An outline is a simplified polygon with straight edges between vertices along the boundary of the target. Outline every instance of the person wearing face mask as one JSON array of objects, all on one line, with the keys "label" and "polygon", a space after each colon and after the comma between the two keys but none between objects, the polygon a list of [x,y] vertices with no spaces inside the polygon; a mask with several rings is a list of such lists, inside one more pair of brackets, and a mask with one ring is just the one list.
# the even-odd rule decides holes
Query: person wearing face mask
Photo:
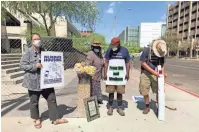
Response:
[{"label": "person wearing face mask", "polygon": [[[110,48],[106,51],[105,58],[104,78],[104,80],[107,80],[107,73],[109,60],[114,59],[123,59],[125,60],[126,70],[126,77],[127,81],[129,79],[130,63],[130,56],[128,50],[120,45],[120,39],[118,38],[113,38],[111,41]],[[114,114],[113,113],[113,108],[114,92],[117,92],[117,99],[118,107],[117,111],[121,116],[125,116],[125,114],[123,110],[122,101],[122,94],[126,93],[125,92],[125,86],[121,85],[122,86],[114,85],[107,85],[106,88],[106,92],[110,94],[109,95],[108,106],[109,106],[107,114],[110,115]]]},{"label": "person wearing face mask", "polygon": [[88,52],[86,60],[87,64],[95,67],[96,69],[96,71],[93,77],[92,76],[91,87],[91,96],[97,96],[98,104],[103,104],[102,100],[103,102],[101,87],[102,71],[104,62],[101,51],[102,47],[101,43],[99,41],[95,40],[94,40],[91,46],[91,50],[92,51]]},{"label": "person wearing face mask", "polygon": [[20,66],[25,72],[24,79],[22,85],[24,87],[28,89],[28,92],[30,100],[30,111],[31,117],[34,121],[34,127],[38,129],[42,127],[41,122],[39,115],[39,100],[41,94],[47,101],[49,110],[49,116],[52,123],[56,125],[58,124],[67,123],[68,121],[64,119],[60,119],[59,117],[59,113],[57,107],[56,98],[54,88],[42,89],[40,87],[40,71],[42,67],[41,60],[41,51],[45,51],[41,46],[41,44],[40,35],[35,33],[35,34],[32,35],[32,45],[26,52],[22,57],[20,62]]}]

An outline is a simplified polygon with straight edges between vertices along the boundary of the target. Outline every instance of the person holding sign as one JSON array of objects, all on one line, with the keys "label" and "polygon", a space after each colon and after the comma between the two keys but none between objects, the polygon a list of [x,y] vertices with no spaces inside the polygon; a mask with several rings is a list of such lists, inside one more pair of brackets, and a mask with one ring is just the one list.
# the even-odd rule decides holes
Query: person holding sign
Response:
[{"label": "person holding sign", "polygon": [[45,51],[43,50],[45,49],[41,48],[41,44],[40,35],[35,33],[35,34],[32,35],[32,47],[30,47],[22,57],[20,62],[20,66],[25,72],[24,79],[22,85],[24,87],[28,89],[28,93],[30,98],[30,110],[31,118],[34,119],[35,127],[36,128],[38,129],[42,127],[41,122],[39,115],[39,99],[41,94],[45,99],[46,99],[48,103],[49,113],[50,120],[51,120],[53,124],[57,125],[58,124],[66,123],[69,121],[62,119],[59,118],[59,113],[57,107],[55,92],[54,88],[42,89],[40,87],[40,72],[42,67],[41,60],[41,51]]},{"label": "person holding sign", "polygon": [[96,71],[93,77],[92,76],[91,89],[91,96],[97,96],[97,99],[99,104],[103,104],[102,100],[103,102],[101,87],[102,71],[104,63],[104,62],[101,51],[102,46],[100,42],[96,40],[95,39],[91,46],[92,51],[88,52],[86,60],[87,64],[95,67],[96,69]]},{"label": "person holding sign", "polygon": [[[125,92],[125,84],[121,85],[114,85],[117,84],[113,82],[124,81],[124,79],[128,80],[129,79],[130,63],[130,56],[128,50],[120,45],[120,39],[118,38],[113,38],[111,41],[110,47],[106,52],[105,56],[105,60],[104,77],[105,75],[104,79],[107,80],[111,81],[114,83],[111,85],[106,85],[106,92],[109,93],[109,100],[108,102],[109,106],[107,114],[110,115],[114,114],[113,113],[113,107],[114,93],[117,92],[117,97],[118,107],[117,111],[121,116],[125,116],[125,114],[122,107],[122,94],[126,93]],[[124,75],[124,78],[119,77],[115,77],[111,78],[112,77],[107,78],[107,75],[108,69],[114,71],[112,70],[116,70],[117,72],[113,72],[114,76],[119,76],[120,72],[118,72],[118,71],[126,69],[125,70],[126,75]],[[124,63],[125,67],[117,66],[109,66],[109,63],[113,60],[123,60],[125,64]]]},{"label": "person holding sign", "polygon": [[143,114],[148,114],[150,110],[149,105],[149,92],[151,86],[153,93],[156,93],[156,99],[158,103],[158,85],[157,78],[160,76],[157,70],[157,66],[160,65],[161,65],[162,69],[162,74],[165,75],[164,70],[165,57],[167,53],[167,49],[165,41],[161,40],[157,40],[153,42],[152,47],[153,48],[147,47],[145,47],[140,57],[141,65],[141,72],[139,88],[140,94],[144,96],[145,106],[145,110],[144,108]]}]

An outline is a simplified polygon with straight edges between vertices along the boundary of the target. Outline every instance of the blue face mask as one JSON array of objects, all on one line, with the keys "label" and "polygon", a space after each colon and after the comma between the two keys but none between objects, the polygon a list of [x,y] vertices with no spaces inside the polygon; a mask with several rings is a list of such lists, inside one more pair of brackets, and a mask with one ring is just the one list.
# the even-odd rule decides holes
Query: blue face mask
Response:
[{"label": "blue face mask", "polygon": [[94,47],[94,52],[99,53],[101,51],[99,49],[95,48]]}]

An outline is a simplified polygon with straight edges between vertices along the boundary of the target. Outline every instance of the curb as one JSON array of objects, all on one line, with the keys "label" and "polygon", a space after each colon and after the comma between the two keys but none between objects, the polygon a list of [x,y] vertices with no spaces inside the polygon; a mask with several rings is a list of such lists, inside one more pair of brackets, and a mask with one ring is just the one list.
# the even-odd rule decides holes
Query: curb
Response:
[{"label": "curb", "polygon": [[178,87],[171,83],[167,82],[165,82],[166,84],[171,86],[177,89],[189,94],[198,98],[199,98],[199,95],[197,94],[184,89],[185,88]]}]

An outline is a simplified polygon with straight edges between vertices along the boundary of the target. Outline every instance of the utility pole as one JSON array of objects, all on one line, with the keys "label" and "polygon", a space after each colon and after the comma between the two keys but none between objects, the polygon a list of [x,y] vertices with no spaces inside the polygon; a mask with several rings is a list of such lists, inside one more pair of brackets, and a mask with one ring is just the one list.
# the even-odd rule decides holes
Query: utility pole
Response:
[{"label": "utility pole", "polygon": [[116,16],[114,16],[114,37],[116,37]]}]

